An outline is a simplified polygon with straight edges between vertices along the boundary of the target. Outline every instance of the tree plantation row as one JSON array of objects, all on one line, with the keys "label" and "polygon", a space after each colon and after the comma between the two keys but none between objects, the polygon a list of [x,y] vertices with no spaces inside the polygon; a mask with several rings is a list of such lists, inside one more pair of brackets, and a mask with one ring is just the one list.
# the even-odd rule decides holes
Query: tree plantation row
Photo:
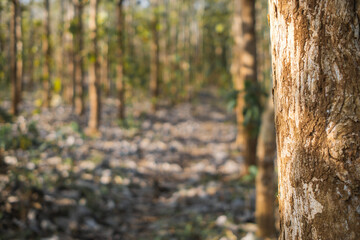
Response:
[{"label": "tree plantation row", "polygon": [[0,2],[0,219],[0,239],[28,239],[54,236],[61,239],[272,239],[338,239],[355,240],[360,238],[360,7],[360,1],[324,0],[180,0],[9,0]]}]

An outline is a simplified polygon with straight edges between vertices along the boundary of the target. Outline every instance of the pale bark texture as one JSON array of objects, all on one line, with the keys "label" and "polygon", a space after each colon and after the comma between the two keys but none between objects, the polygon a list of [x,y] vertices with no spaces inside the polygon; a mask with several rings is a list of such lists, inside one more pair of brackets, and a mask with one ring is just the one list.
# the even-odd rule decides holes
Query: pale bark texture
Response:
[{"label": "pale bark texture", "polygon": [[84,95],[84,78],[85,74],[84,67],[84,43],[83,16],[84,4],[82,0],[79,0],[74,2],[75,7],[76,29],[74,40],[75,49],[74,50],[74,93],[75,113],[79,115],[83,115],[85,106],[84,101],[85,96]]},{"label": "pale bark texture", "polygon": [[243,151],[246,166],[245,173],[247,173],[247,168],[251,165],[256,165],[256,157],[257,135],[253,133],[256,132],[256,125],[251,123],[244,127],[244,118],[243,111],[246,106],[246,103],[244,98],[245,80],[256,84],[257,80],[256,48],[255,23],[255,1],[251,0],[234,0],[234,13],[233,26],[232,28],[234,40],[233,53],[233,60],[231,70],[233,77],[234,86],[236,90],[241,91],[238,95],[236,110],[238,132],[237,135],[237,144]]},{"label": "pale bark texture", "polygon": [[50,35],[51,37],[50,28],[50,5],[49,0],[44,0],[45,11],[44,14],[44,33],[42,45],[43,51],[44,57],[45,55],[45,60],[43,66],[43,90],[43,107],[48,107],[50,106],[51,96],[51,50],[52,52],[50,41]]},{"label": "pale bark texture", "polygon": [[100,80],[98,54],[98,26],[97,22],[98,8],[99,0],[90,0],[90,6],[89,25],[91,45],[91,51],[92,51],[90,59],[89,68],[89,93],[90,113],[88,127],[91,132],[95,132],[98,130],[100,119]]},{"label": "pale bark texture", "polygon": [[[19,16],[19,12],[20,4],[18,0],[13,0],[11,6],[11,12],[12,14],[10,22],[10,77],[12,85],[12,98],[11,113],[18,116],[18,107],[20,100],[20,94],[21,94],[19,86],[21,85],[21,70],[22,72],[21,58],[19,61],[18,58],[20,58],[21,46],[22,48],[21,41],[21,26],[18,25],[21,23],[21,18]],[[20,35],[18,34],[20,30]],[[20,22],[19,19],[20,18]]]},{"label": "pale bark texture", "polygon": [[276,236],[275,219],[274,211],[275,205],[275,173],[274,166],[276,150],[276,138],[275,134],[274,111],[272,98],[269,97],[267,106],[262,117],[262,122],[259,135],[257,150],[257,159],[258,171],[256,179],[256,222],[258,226],[257,235],[263,238]]},{"label": "pale bark texture", "polygon": [[118,98],[120,103],[119,104],[118,115],[119,119],[124,120],[125,118],[125,83],[123,73],[123,65],[124,53],[123,48],[124,44],[123,39],[124,24],[123,5],[123,0],[118,0],[116,9],[117,11],[117,38],[118,43],[117,50],[117,64],[116,68],[117,74],[117,90]]},{"label": "pale bark texture", "polygon": [[277,132],[277,154],[279,174],[279,197],[281,225],[280,239],[288,240],[293,239],[334,239],[351,240],[360,239],[360,86],[360,48],[359,27],[360,1],[338,0],[305,0],[301,1],[269,0],[274,84],[275,121]]},{"label": "pale bark texture", "polygon": [[152,33],[151,51],[150,74],[150,86],[152,107],[152,111],[155,112],[157,109],[157,105],[159,94],[160,74],[161,76],[160,67],[160,58],[159,35],[158,27],[159,21],[159,17],[157,12],[158,10],[158,0],[152,0],[152,4],[154,9],[154,14],[151,27]]}]

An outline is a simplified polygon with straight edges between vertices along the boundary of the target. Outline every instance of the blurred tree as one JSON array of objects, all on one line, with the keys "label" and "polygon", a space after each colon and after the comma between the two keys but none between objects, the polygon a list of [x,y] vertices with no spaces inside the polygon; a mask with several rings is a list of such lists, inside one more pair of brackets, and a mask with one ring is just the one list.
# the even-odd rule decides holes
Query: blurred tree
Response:
[{"label": "blurred tree", "polygon": [[34,66],[35,55],[34,57],[35,51],[35,33],[34,14],[34,9],[33,11],[34,5],[34,0],[30,0],[29,5],[29,10],[30,14],[29,23],[30,33],[28,47],[28,61],[27,76],[29,80],[28,83],[28,87],[31,91],[32,90],[34,86],[34,72],[35,64]]},{"label": "blurred tree", "polygon": [[85,101],[84,82],[85,75],[84,58],[84,38],[83,19],[83,15],[84,7],[88,0],[73,0],[75,16],[72,25],[72,29],[74,45],[74,88],[74,93],[75,113],[79,115],[84,115],[85,106],[84,99]]},{"label": "blurred tree", "polygon": [[157,0],[152,0],[151,2],[151,6],[153,14],[151,22],[152,41],[151,42],[151,50],[150,73],[150,86],[151,96],[152,110],[154,113],[157,109],[158,99],[159,95],[160,73],[160,57],[159,52],[160,54],[159,41],[159,26],[160,28],[159,21],[159,1]]},{"label": "blurred tree", "polygon": [[279,178],[280,239],[360,239],[360,223],[359,219],[360,193],[360,87],[359,23],[360,9],[359,1],[315,1],[307,0],[291,3],[285,0],[270,0],[269,5],[274,83],[275,120],[277,137],[277,151]]},{"label": "blurred tree", "polygon": [[20,102],[21,96],[21,92],[22,66],[21,52],[22,48],[21,35],[21,6],[19,0],[11,0],[11,10],[10,33],[10,77],[12,84],[12,102],[11,113],[18,116],[18,106]]},{"label": "blurred tree", "polygon": [[256,222],[258,226],[257,236],[264,238],[276,237],[275,220],[275,187],[276,189],[274,163],[276,152],[276,142],[275,129],[274,116],[273,99],[269,96],[267,105],[262,117],[262,124],[260,130],[257,149],[258,167],[258,171],[256,179]]},{"label": "blurred tree", "polygon": [[99,70],[98,47],[98,10],[99,0],[90,0],[89,28],[90,32],[91,48],[90,46],[91,51],[90,55],[89,72],[89,98],[90,114],[89,118],[88,127],[89,131],[93,133],[98,131],[100,119],[101,106],[100,91],[100,74]]},{"label": "blurred tree", "polygon": [[7,73],[6,66],[8,64],[5,64],[6,52],[6,45],[5,47],[6,41],[6,35],[4,27],[5,17],[4,18],[5,12],[5,5],[3,1],[1,1],[0,4],[0,81],[3,82],[6,78],[6,71]]},{"label": "blurred tree", "polygon": [[247,173],[250,165],[256,165],[256,158],[257,136],[258,123],[260,116],[260,112],[258,109],[258,99],[260,94],[257,92],[258,88],[256,87],[257,81],[257,66],[255,26],[255,1],[251,0],[234,0],[234,7],[233,33],[234,41],[232,71],[234,85],[238,93],[236,109],[238,131],[236,143],[242,151],[245,159],[245,174]]},{"label": "blurred tree", "polygon": [[124,38],[123,33],[124,35],[124,19],[123,6],[124,0],[118,0],[116,4],[117,4],[116,10],[117,12],[117,65],[116,69],[117,75],[117,92],[119,101],[119,105],[118,114],[119,119],[124,120],[125,118],[125,85],[123,69],[124,59],[124,50],[123,52],[124,45],[124,41],[123,43]]},{"label": "blurred tree", "polygon": [[44,96],[43,103],[43,107],[47,107],[46,108],[50,106],[51,96],[51,88],[52,90],[51,84],[52,86],[51,79],[52,75],[51,64],[52,58],[51,60],[52,51],[51,42],[50,37],[51,39],[50,22],[50,4],[49,0],[44,0],[44,5],[45,9],[44,16],[44,32],[42,45],[43,49],[43,53],[45,57],[43,67],[43,75],[42,79],[43,83],[43,92],[44,90],[43,98]]},{"label": "blurred tree", "polygon": [[62,82],[63,84],[63,99],[68,103],[72,104],[73,109],[75,109],[75,72],[74,65],[75,61],[74,56],[74,49],[75,45],[74,36],[74,12],[74,8],[72,5],[72,0],[61,0],[64,8],[65,13],[63,25],[64,29],[63,47],[64,53],[62,57],[64,66],[62,74],[63,76]]}]

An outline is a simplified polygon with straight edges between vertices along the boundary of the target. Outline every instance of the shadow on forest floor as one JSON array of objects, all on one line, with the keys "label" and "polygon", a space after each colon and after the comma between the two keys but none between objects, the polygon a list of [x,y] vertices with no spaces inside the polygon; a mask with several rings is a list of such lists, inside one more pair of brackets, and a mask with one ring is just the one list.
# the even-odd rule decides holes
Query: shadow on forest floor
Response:
[{"label": "shadow on forest floor", "polygon": [[[9,129],[6,141],[18,131],[22,132],[18,137],[36,134],[35,138],[27,137],[25,146],[20,140],[16,150],[6,150],[5,159],[8,164],[8,171],[0,178],[0,239],[29,239],[36,238],[59,239],[227,239],[237,239],[245,235],[247,231],[254,231],[254,212],[255,196],[254,187],[251,180],[238,179],[242,161],[233,145],[236,133],[234,117],[220,108],[219,99],[210,93],[199,97],[194,104],[181,104],[173,108],[161,108],[155,115],[144,113],[148,106],[143,104],[135,104],[127,111],[134,116],[127,121],[126,128],[119,128],[116,119],[116,101],[108,99],[104,105],[101,138],[87,138],[77,122],[85,123],[85,119],[79,119],[71,113],[71,108],[62,105],[34,114],[36,108],[32,105],[23,106],[23,117],[19,117],[16,123],[6,125]],[[34,120],[36,128],[33,134],[29,127]]]}]

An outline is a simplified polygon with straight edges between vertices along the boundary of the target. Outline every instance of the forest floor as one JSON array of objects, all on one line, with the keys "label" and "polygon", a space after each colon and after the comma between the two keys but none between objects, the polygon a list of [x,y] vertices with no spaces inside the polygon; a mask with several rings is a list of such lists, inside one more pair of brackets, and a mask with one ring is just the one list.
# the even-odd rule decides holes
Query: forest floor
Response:
[{"label": "forest floor", "polygon": [[[148,114],[149,105],[142,103],[135,104],[128,109],[130,116],[124,124],[116,120],[116,100],[110,99],[104,100],[103,119],[99,137],[87,137],[82,127],[86,125],[86,119],[82,119],[73,114],[70,107],[61,104],[49,110],[42,110],[33,105],[34,101],[26,100],[22,107],[22,114],[15,122],[2,125],[0,136],[6,148],[5,155],[6,169],[0,166],[0,239],[123,239],[127,240],[212,239],[230,240],[239,239],[253,239],[251,232],[255,232],[254,215],[255,202],[254,171],[250,175],[239,178],[243,162],[234,144],[236,133],[234,116],[226,111],[225,103],[209,93],[202,93],[191,103],[180,104],[174,107],[160,107],[156,114]],[[3,107],[8,108],[9,103],[3,102]]]}]

